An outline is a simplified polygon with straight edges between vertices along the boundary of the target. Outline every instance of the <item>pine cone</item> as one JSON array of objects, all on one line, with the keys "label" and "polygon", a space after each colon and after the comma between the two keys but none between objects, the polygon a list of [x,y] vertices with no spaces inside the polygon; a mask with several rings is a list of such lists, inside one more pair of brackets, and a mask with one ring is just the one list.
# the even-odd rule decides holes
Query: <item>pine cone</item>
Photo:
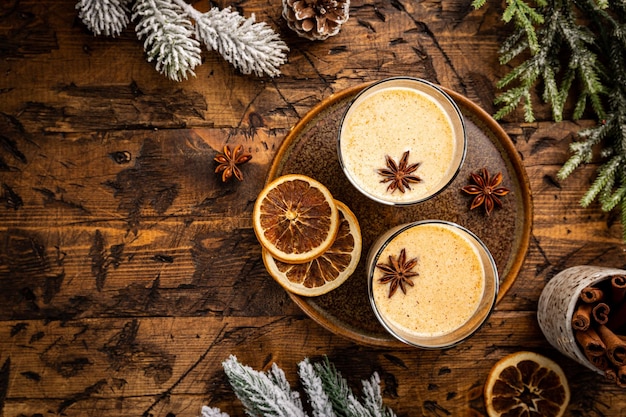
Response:
[{"label": "pine cone", "polygon": [[288,26],[300,36],[312,40],[323,40],[338,33],[342,24],[348,21],[350,0],[283,0],[283,16],[287,22]]}]

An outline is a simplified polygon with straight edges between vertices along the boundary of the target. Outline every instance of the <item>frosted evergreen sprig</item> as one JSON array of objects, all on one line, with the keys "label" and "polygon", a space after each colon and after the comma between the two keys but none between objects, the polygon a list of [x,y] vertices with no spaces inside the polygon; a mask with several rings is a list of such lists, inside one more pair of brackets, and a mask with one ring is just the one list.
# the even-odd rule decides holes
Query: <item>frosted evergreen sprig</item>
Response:
[{"label": "frosted evergreen sprig", "polygon": [[188,13],[196,22],[196,36],[206,45],[209,50],[215,50],[244,74],[254,73],[258,76],[266,75],[275,76],[280,75],[279,66],[286,62],[286,54],[288,47],[271,28],[270,26],[263,22],[256,22],[254,13],[247,19],[229,7],[224,9],[213,8],[205,13],[200,13],[190,5],[186,5],[183,0],[174,0],[179,3],[185,4]]},{"label": "frosted evergreen sprig", "polygon": [[226,413],[224,413],[218,408],[213,407],[203,406],[201,410],[201,417],[231,417]]},{"label": "frosted evergreen sprig", "polygon": [[354,396],[348,385],[347,381],[342,377],[340,373],[329,360],[326,356],[323,362],[315,363],[314,367],[321,380],[327,394],[334,410],[345,410],[344,414],[339,414],[339,417],[345,417],[349,416],[348,412],[350,405],[350,399]]},{"label": "frosted evergreen sprig", "polygon": [[223,363],[223,367],[235,394],[241,402],[249,415],[273,417],[301,417],[305,416],[298,393],[291,390],[283,372],[277,365],[273,364],[271,370],[267,373],[256,371],[250,367],[239,363],[236,357],[232,356]]},{"label": "frosted evergreen sprig", "polygon": [[324,390],[324,385],[321,378],[316,372],[314,367],[308,358],[299,363],[299,374],[304,390],[308,397],[313,413],[313,417],[337,417],[333,410],[333,406],[328,395]]},{"label": "frosted evergreen sprig", "polygon": [[[375,372],[369,381],[363,381],[363,404],[354,396],[346,381],[330,362],[326,356],[322,362],[313,364],[307,358],[298,364],[298,373],[313,413],[312,417],[395,417],[394,411],[383,405],[379,375]],[[298,391],[292,391],[283,371],[275,364],[266,372],[256,371],[249,367],[238,362],[237,358],[231,355],[223,364],[223,368],[236,395],[242,403],[247,415],[259,417],[309,417],[304,410]],[[200,417],[230,417],[218,408],[203,405]]]},{"label": "frosted evergreen sprig", "polygon": [[201,61],[199,43],[193,36],[194,30],[193,25],[184,13],[183,9],[176,3],[166,0],[145,0],[135,2],[132,19],[138,21],[135,30],[140,39],[144,38],[144,48],[148,56],[148,62],[155,60],[157,71],[176,81],[186,79],[188,74],[196,75],[193,70]]},{"label": "frosted evergreen sprig", "polygon": [[228,62],[244,74],[266,75],[273,77],[280,75],[279,67],[287,61],[288,47],[268,24],[255,21],[255,15],[245,18],[229,7],[221,10],[214,6],[207,13],[202,13],[183,0],[79,0],[76,6],[79,17],[95,35],[118,36],[131,20],[136,21],[136,31],[138,38],[143,40],[148,62],[156,61],[156,70],[174,81],[181,81],[194,74],[194,68],[201,63],[201,44],[218,53]]},{"label": "frosted evergreen sprig", "polygon": [[395,417],[395,413],[389,408],[385,406],[382,401],[382,394],[380,388],[380,376],[375,372],[371,377],[369,381],[362,381],[362,386],[364,407],[369,413],[369,415],[377,417]]},{"label": "frosted evergreen sprig", "polygon": [[78,12],[78,16],[95,35],[117,36],[125,29],[129,22],[128,13],[129,15],[129,7],[130,0],[81,0],[75,5]]}]

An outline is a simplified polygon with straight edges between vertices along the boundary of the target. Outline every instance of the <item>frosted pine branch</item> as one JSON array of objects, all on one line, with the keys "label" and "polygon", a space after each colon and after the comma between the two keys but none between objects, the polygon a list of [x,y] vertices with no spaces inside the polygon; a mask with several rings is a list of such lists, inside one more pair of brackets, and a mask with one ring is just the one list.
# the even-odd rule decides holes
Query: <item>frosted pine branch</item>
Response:
[{"label": "frosted pine branch", "polygon": [[75,5],[78,12],[78,16],[88,28],[91,31],[96,35],[117,36],[125,29],[129,22],[128,13],[129,15],[129,6],[130,0],[81,0]]},{"label": "frosted pine branch", "polygon": [[[134,0],[131,18],[137,22],[135,29],[139,40],[143,39],[148,62],[156,61],[156,70],[175,81],[181,81],[190,75],[195,75],[194,68],[201,63],[201,43],[205,44],[209,50],[215,50],[228,62],[245,74],[268,75],[272,77],[280,75],[279,67],[287,61],[287,53],[289,49],[274,30],[264,22],[255,22],[254,13],[249,19],[228,8],[221,10],[215,6],[206,13],[202,13],[183,0]],[[79,17],[92,32],[97,35],[118,36],[129,23],[130,5],[133,0],[79,0],[76,6]]]},{"label": "frosted pine branch", "polygon": [[138,20],[136,31],[139,38],[144,38],[144,48],[148,56],[148,61],[156,61],[156,70],[177,82],[187,78],[188,74],[195,75],[193,70],[201,61],[199,43],[193,36],[194,29],[193,25],[179,5],[169,0],[139,0],[134,4],[132,20]]},{"label": "frosted pine branch", "polygon": [[302,404],[300,398],[300,394],[296,391],[292,391],[289,383],[282,369],[280,369],[276,363],[273,363],[272,366],[267,374],[276,388],[284,392],[289,393],[291,401],[299,410],[302,409]]},{"label": "frosted pine branch", "polygon": [[272,77],[280,75],[279,67],[286,62],[287,45],[283,42],[270,26],[263,22],[256,23],[254,14],[249,18],[245,18],[229,8],[219,10],[216,6],[205,13],[201,13],[181,0],[173,0],[182,7],[196,22],[196,35],[210,50],[214,50],[221,54],[227,62],[229,62],[244,74],[249,74],[253,73],[258,76],[268,75]]},{"label": "frosted pine branch", "polygon": [[324,362],[315,363],[314,367],[322,382],[324,391],[327,393],[335,411],[340,410],[347,410],[342,413],[337,413],[341,417],[347,416],[348,404],[348,399],[352,394],[347,382],[341,375],[341,374],[334,366],[327,357],[324,357]]},{"label": "frosted pine branch", "polygon": [[325,392],[322,380],[313,367],[308,359],[306,359],[299,363],[299,375],[313,411],[313,417],[334,417],[336,416],[333,410],[328,394]]},{"label": "frosted pine branch", "polygon": [[[348,386],[347,382],[325,356],[324,361],[313,365],[306,359],[299,363],[298,372],[313,412],[313,417],[397,417],[391,409],[384,406],[379,385],[380,381],[378,374],[374,373],[369,381],[362,381],[364,405],[360,403]],[[258,417],[308,417],[303,408],[297,391],[292,391],[283,371],[274,363],[267,373],[256,371],[249,367],[239,363],[236,357],[231,355],[222,365],[233,390],[244,406],[247,415]],[[223,413],[217,408],[203,406],[201,417],[229,417],[227,413]]]},{"label": "frosted pine branch", "polygon": [[[233,390],[244,406],[249,415],[269,417],[307,417],[300,402],[295,400],[294,395],[289,388],[284,385],[285,378],[283,372],[276,366],[272,371],[271,377],[262,372],[256,371],[249,367],[238,363],[236,357],[232,356],[223,363],[224,370],[231,384]],[[276,381],[281,381],[277,385]]]},{"label": "frosted pine branch", "polygon": [[380,376],[375,372],[371,377],[369,381],[366,380],[362,381],[363,389],[364,406],[370,413],[371,417],[396,417],[395,413],[388,407],[384,406],[380,386]]},{"label": "frosted pine branch", "polygon": [[203,406],[201,410],[201,416],[199,417],[230,417],[227,413],[223,413],[220,409],[212,407],[204,406]]}]

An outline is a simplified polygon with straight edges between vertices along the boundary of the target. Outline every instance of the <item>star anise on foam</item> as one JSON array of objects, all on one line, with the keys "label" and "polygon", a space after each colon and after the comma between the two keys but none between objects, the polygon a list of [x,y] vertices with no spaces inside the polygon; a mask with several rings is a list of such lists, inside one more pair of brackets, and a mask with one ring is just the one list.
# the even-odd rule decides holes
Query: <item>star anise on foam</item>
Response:
[{"label": "star anise on foam", "polygon": [[406,285],[415,286],[411,279],[420,274],[411,271],[417,264],[417,258],[414,258],[408,261],[406,259],[406,252],[403,248],[397,258],[390,254],[388,264],[379,263],[375,266],[383,271],[383,276],[377,280],[381,284],[385,284],[390,283],[388,298],[391,298],[395,293],[399,287],[405,295],[406,293]]},{"label": "star anise on foam", "polygon": [[417,176],[412,174],[416,171],[420,164],[421,163],[408,164],[409,151],[403,152],[403,154],[398,164],[388,155],[386,157],[386,168],[378,169],[378,173],[384,177],[380,182],[385,183],[390,182],[387,188],[387,191],[393,192],[397,189],[404,194],[405,189],[411,190],[410,184],[419,182],[422,180]]},{"label": "star anise on foam", "polygon": [[214,159],[218,164],[215,170],[215,173],[222,173],[222,181],[225,182],[229,180],[233,176],[241,182],[243,179],[243,175],[238,166],[249,161],[252,157],[251,155],[244,152],[242,145],[236,146],[234,150],[231,150],[230,146],[226,145],[224,147],[223,153],[218,153]]},{"label": "star anise on foam", "polygon": [[508,188],[499,186],[503,180],[502,173],[498,173],[492,177],[486,168],[482,168],[479,172],[470,174],[470,178],[475,183],[463,187],[462,189],[466,194],[475,195],[470,207],[470,211],[484,204],[486,214],[489,216],[495,207],[502,207],[502,201],[498,198],[507,195],[510,191]]}]

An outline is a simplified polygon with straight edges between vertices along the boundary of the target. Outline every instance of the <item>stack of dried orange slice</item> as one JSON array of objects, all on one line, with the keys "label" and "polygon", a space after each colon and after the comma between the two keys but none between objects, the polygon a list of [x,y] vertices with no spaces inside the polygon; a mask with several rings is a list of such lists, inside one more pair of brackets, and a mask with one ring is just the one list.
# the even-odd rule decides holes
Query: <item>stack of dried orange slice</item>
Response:
[{"label": "stack of dried orange slice", "polygon": [[334,199],[329,190],[317,180],[301,174],[289,174],[277,178],[265,186],[257,198],[253,212],[253,225],[256,236],[263,248],[263,260],[270,275],[287,290],[300,295],[309,296],[316,296],[324,294],[338,287],[353,273],[359,261],[362,247],[360,228],[356,217],[344,203]]}]

